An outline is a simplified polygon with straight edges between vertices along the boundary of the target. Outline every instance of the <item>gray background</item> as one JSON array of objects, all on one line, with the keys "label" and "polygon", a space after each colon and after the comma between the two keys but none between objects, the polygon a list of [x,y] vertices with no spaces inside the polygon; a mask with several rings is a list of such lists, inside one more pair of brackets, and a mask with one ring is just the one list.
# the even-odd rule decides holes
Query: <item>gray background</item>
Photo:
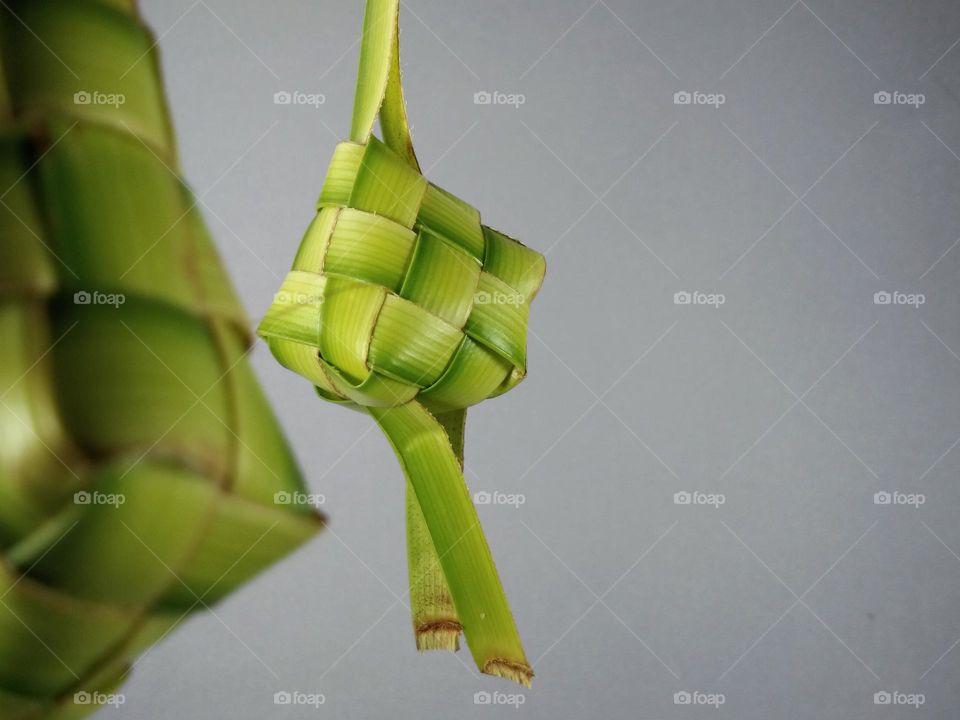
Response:
[{"label": "gray background", "polygon": [[[329,532],[149,652],[136,668],[117,716],[138,718],[205,717],[847,718],[957,717],[960,625],[960,485],[960,291],[960,156],[958,115],[960,11],[954,2],[816,0],[643,1],[405,0],[402,19],[405,79],[420,157],[431,178],[482,208],[485,220],[548,254],[548,280],[531,313],[530,376],[517,390],[471,411],[467,446],[470,489],[524,494],[523,507],[485,506],[479,510],[537,677],[521,708],[474,705],[477,690],[517,692],[510,684],[478,675],[467,653],[416,655],[407,613],[402,478],[387,443],[367,418],[320,402],[260,346],[253,362],[332,521]],[[267,308],[309,219],[334,144],[348,129],[361,18],[360,1],[144,0],[143,11],[158,34],[185,169],[252,317]],[[274,691],[323,692],[320,709],[274,707]],[[721,708],[674,705],[677,691],[724,693]],[[724,93],[721,108],[673,104],[675,91]],[[922,107],[874,105],[875,91],[924,93]],[[474,105],[478,90],[525,94],[523,107]],[[878,691],[924,694],[920,709],[874,705]],[[873,304],[878,290],[925,294],[920,308]],[[323,93],[320,108],[274,105],[273,92]],[[920,508],[874,504],[878,490],[925,494]],[[723,307],[674,305],[679,290],[724,294]],[[674,504],[677,491],[723,493],[720,508]]]}]

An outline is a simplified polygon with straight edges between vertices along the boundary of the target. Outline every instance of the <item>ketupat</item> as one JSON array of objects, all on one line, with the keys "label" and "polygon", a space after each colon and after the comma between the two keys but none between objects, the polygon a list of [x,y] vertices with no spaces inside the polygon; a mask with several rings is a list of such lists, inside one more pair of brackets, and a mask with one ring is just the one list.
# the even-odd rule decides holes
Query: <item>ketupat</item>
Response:
[{"label": "ketupat", "polygon": [[[291,270],[259,328],[280,363],[309,379],[324,399],[368,412],[383,429],[407,476],[408,551],[414,628],[419,649],[456,648],[461,629],[480,670],[528,685],[533,676],[462,474],[462,445],[466,408],[515,387],[526,373],[526,333],[529,305],[544,279],[544,257],[481,223],[479,211],[423,178],[413,148],[404,105],[399,66],[399,0],[367,0],[350,141],[337,145],[317,205],[318,213],[305,234]],[[379,116],[384,141],[372,136],[373,125]]]},{"label": "ketupat", "polygon": [[4,83],[0,93],[0,428],[0,720],[77,718],[95,710],[103,695],[120,685],[133,659],[194,611],[214,602],[321,529],[324,518],[308,505],[284,501],[302,496],[302,477],[245,358],[250,342],[247,320],[223,270],[190,192],[175,173],[178,163],[151,33],[142,25],[133,0],[7,0],[0,12],[0,54]]}]

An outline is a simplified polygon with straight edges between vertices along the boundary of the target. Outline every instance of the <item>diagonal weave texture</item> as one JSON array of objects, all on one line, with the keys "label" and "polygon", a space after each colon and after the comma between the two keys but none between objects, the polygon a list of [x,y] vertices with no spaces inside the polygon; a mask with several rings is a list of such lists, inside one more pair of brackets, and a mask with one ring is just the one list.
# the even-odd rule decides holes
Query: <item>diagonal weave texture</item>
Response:
[{"label": "diagonal weave texture", "polygon": [[245,358],[250,342],[246,321],[191,195],[173,169],[178,167],[151,33],[139,23],[132,0],[8,0],[0,14],[0,327],[0,720],[75,718],[98,710],[98,695],[119,686],[137,655],[189,618],[304,542],[322,527],[322,517],[306,504],[276,502],[303,496],[302,475]]},{"label": "diagonal weave texture", "polygon": [[481,224],[478,210],[429,182],[374,136],[364,145],[345,141],[336,148],[318,203],[318,213],[303,239],[292,268],[260,328],[280,362],[310,379],[326,399],[370,407],[394,407],[415,399],[435,413],[464,408],[512,389],[526,373],[526,339],[529,304],[542,282],[546,265],[542,256],[503,234]]}]

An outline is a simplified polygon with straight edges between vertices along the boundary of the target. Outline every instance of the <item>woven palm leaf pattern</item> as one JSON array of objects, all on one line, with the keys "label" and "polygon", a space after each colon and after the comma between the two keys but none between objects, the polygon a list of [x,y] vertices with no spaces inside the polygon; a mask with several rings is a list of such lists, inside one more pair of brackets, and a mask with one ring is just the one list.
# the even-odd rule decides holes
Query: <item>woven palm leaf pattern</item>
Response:
[{"label": "woven palm leaf pattern", "polygon": [[0,14],[0,53],[4,83],[0,97],[0,348],[0,720],[71,718],[94,712],[122,682],[135,658],[194,613],[208,607],[321,529],[323,517],[304,502],[302,476],[245,358],[251,343],[244,315],[200,217],[197,202],[178,175],[175,148],[151,33],[142,25],[132,0],[9,0]]},{"label": "woven palm leaf pattern", "polygon": [[306,233],[292,268],[260,328],[277,358],[312,381],[326,399],[376,408],[392,407],[416,400],[436,413],[464,408],[511,389],[525,376],[528,308],[543,279],[544,257],[480,222],[479,211],[424,179],[375,137],[364,146],[348,142],[338,146],[318,202],[318,214]]}]

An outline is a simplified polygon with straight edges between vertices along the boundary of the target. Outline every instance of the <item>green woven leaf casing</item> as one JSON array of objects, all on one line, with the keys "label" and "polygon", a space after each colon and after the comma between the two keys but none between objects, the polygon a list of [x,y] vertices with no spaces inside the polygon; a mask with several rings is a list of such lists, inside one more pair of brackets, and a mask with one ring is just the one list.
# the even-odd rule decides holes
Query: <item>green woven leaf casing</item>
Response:
[{"label": "green woven leaf casing", "polygon": [[526,340],[529,305],[541,285],[546,267],[543,257],[508,236],[482,225],[477,210],[425,180],[379,140],[372,136],[364,147],[348,141],[338,146],[318,201],[318,214],[304,237],[292,268],[258,329],[282,364],[310,379],[329,398],[366,407],[395,407],[415,399],[436,414],[468,407],[513,388],[526,375]]},{"label": "green woven leaf casing", "polygon": [[136,656],[205,605],[215,602],[321,529],[324,518],[304,502],[301,473],[245,358],[251,344],[247,322],[190,192],[176,173],[178,165],[152,35],[141,23],[131,0],[23,0],[0,11],[0,62],[5,83],[0,90],[0,587],[0,720],[80,717],[98,709],[93,699],[118,688]]},{"label": "green woven leaf casing", "polygon": [[[323,399],[367,411],[379,424],[397,455],[408,482],[407,519],[412,611],[418,649],[455,649],[461,628],[480,670],[528,685],[533,676],[462,474],[465,409],[514,387],[526,375],[526,339],[530,305],[546,273],[544,257],[513,239],[482,224],[476,208],[424,179],[413,150],[399,78],[399,0],[367,0],[351,138],[336,147],[317,205],[317,215],[307,229],[291,270],[257,329],[281,364],[309,379]],[[384,142],[371,135],[373,123],[379,115]]]}]

